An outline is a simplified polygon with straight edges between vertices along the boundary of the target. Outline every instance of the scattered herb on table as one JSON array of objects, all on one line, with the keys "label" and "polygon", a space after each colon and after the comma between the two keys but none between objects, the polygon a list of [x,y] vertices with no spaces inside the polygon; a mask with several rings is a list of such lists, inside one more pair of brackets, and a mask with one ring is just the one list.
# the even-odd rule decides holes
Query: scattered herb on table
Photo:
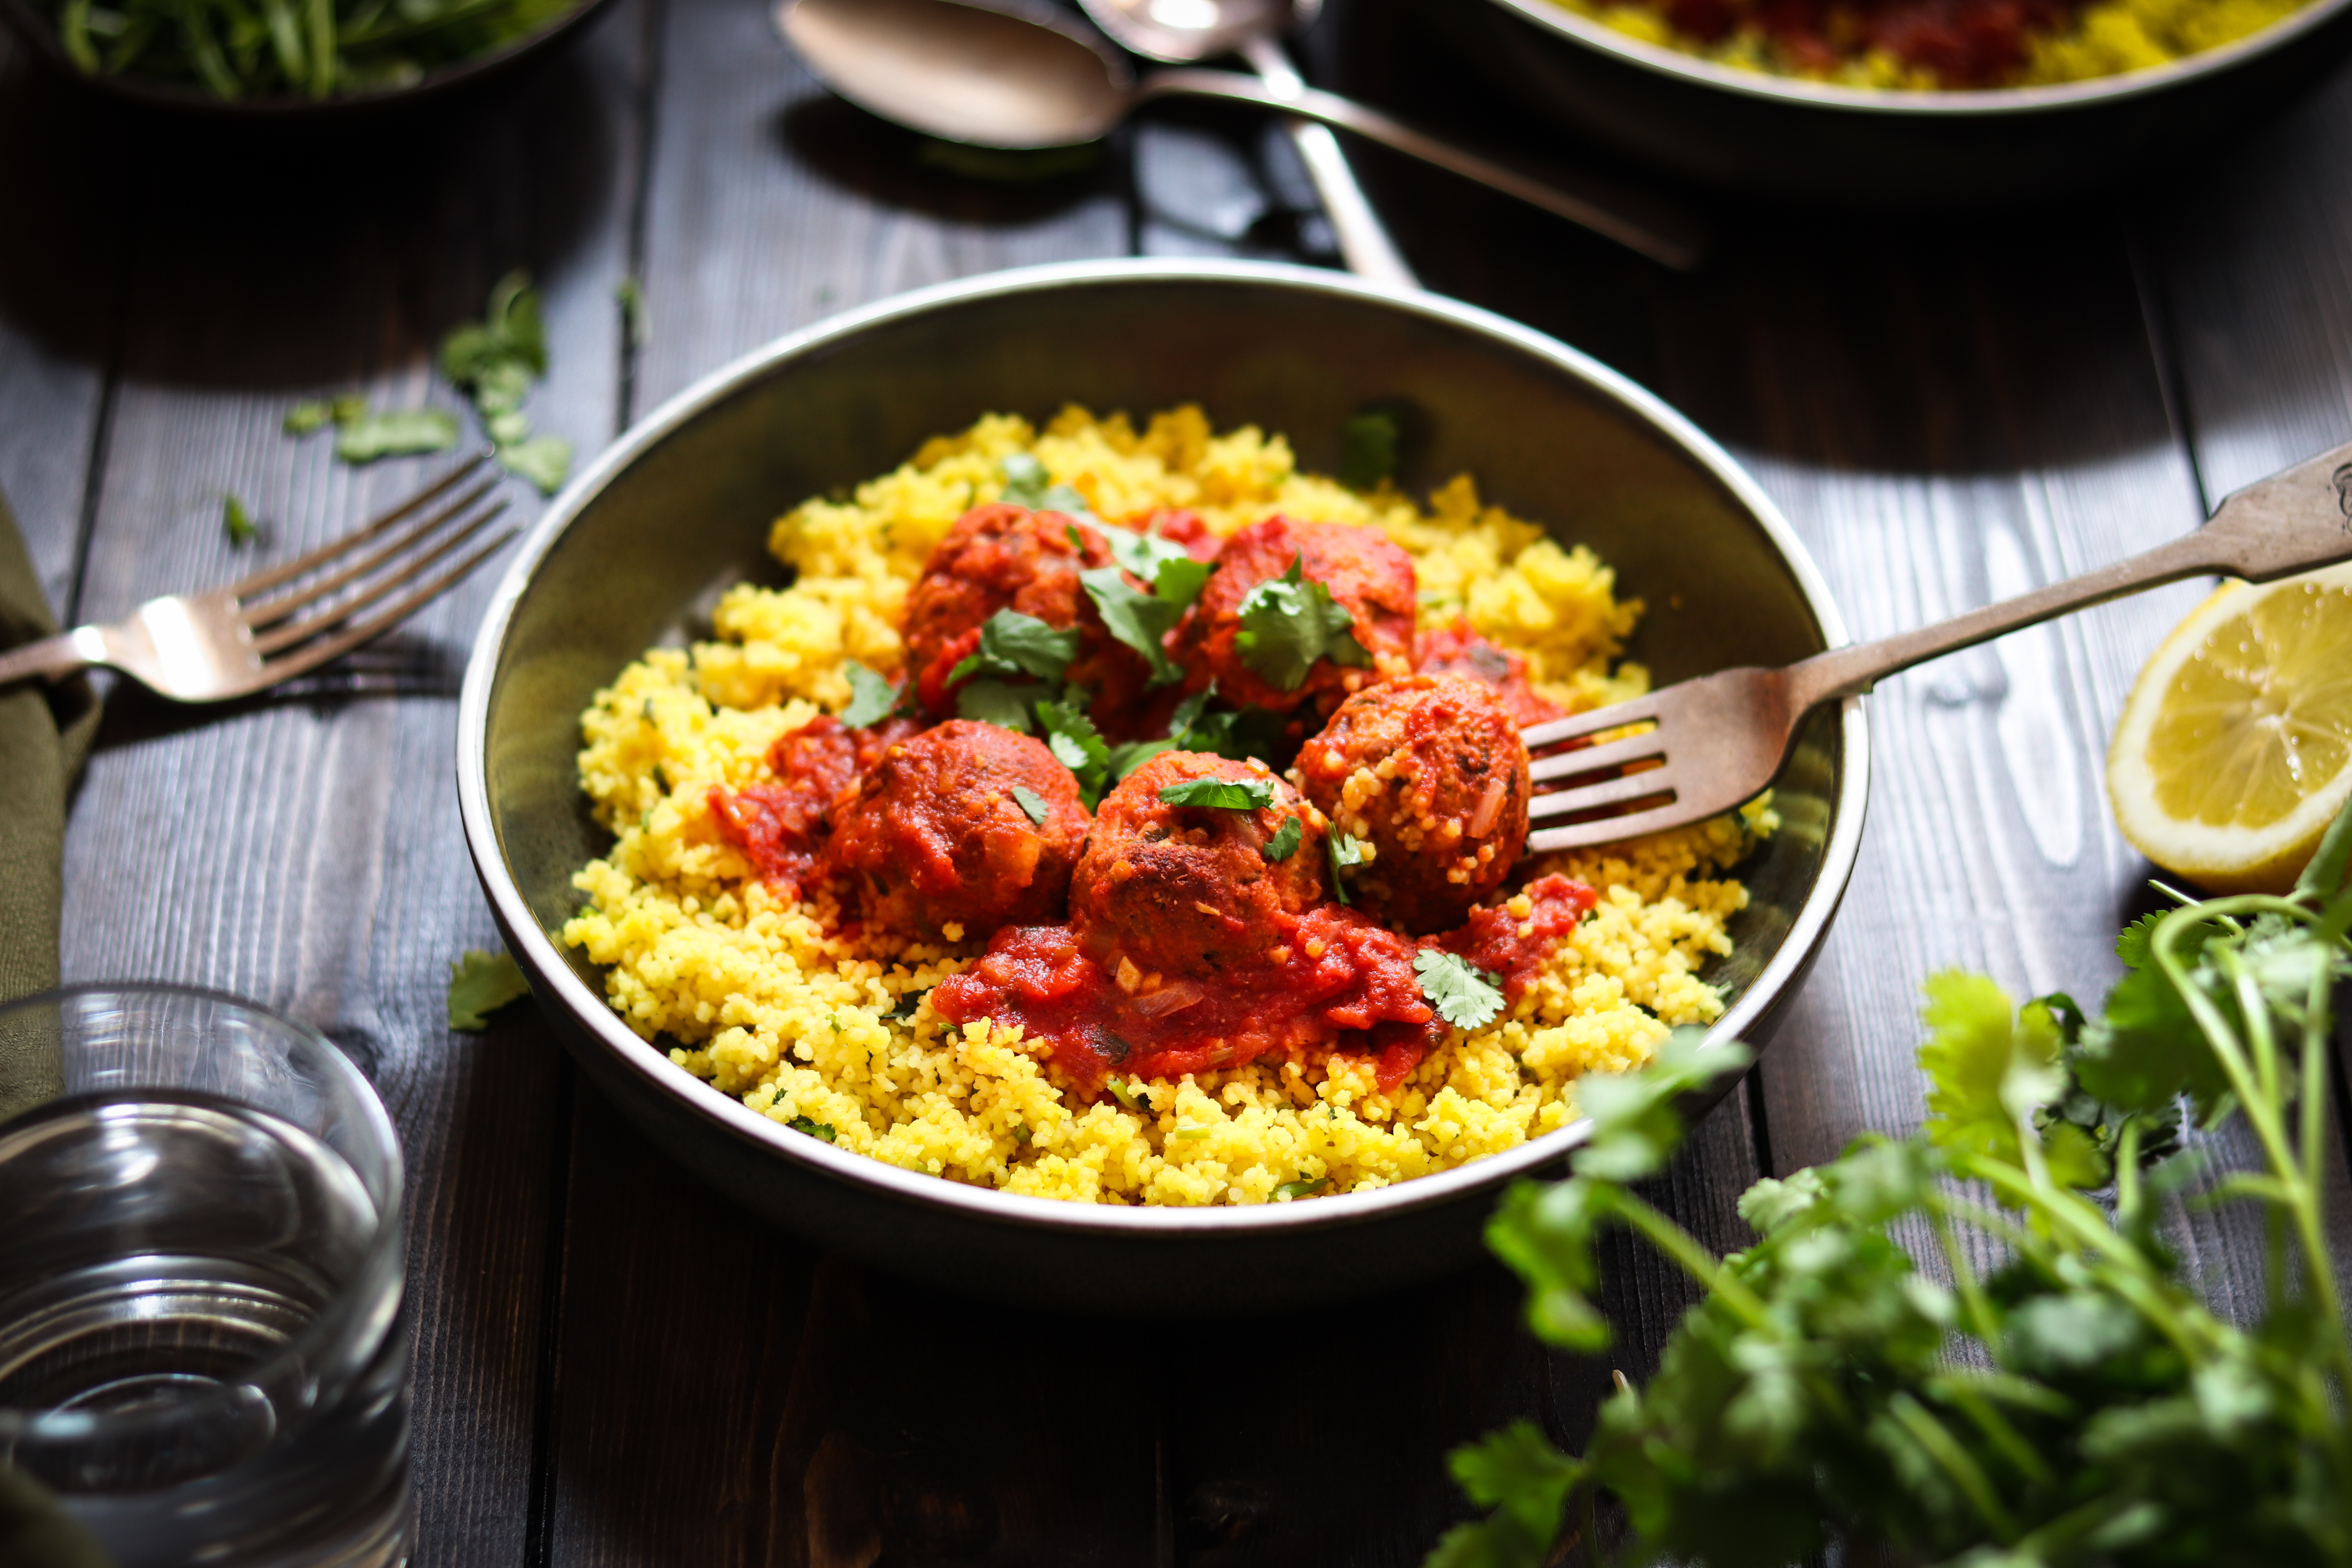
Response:
[{"label": "scattered herb on table", "polygon": [[453,1030],[479,1033],[488,1028],[488,1015],[530,994],[529,985],[510,954],[467,950],[453,967],[446,995],[447,1025]]},{"label": "scattered herb on table", "polygon": [[1174,806],[1238,810],[1251,810],[1270,807],[1275,800],[1275,784],[1269,779],[1232,780],[1213,779],[1194,779],[1166,786],[1157,791],[1160,801]]},{"label": "scattered herb on table", "polygon": [[126,75],[198,89],[222,99],[312,98],[411,86],[429,72],[515,43],[575,8],[580,0],[262,0],[191,4],[171,0],[52,0],[60,44],[79,70],[89,76]]},{"label": "scattered herb on table", "polygon": [[1337,476],[1344,486],[1356,490],[1371,490],[1395,474],[1400,430],[1394,414],[1375,409],[1356,415],[1344,422],[1341,434],[1341,453]]},{"label": "scattered herb on table", "polygon": [[1282,826],[1264,846],[1263,854],[1267,862],[1278,863],[1286,861],[1297,852],[1303,839],[1304,831],[1301,819],[1293,816],[1286,818]]},{"label": "scattered herb on table", "polygon": [[446,450],[457,443],[459,426],[455,416],[442,408],[360,413],[337,423],[336,455],[345,463],[360,465],[387,457],[421,455]]},{"label": "scattered herb on table", "polygon": [[1353,616],[1336,602],[1326,583],[1303,578],[1303,556],[1297,553],[1285,575],[1258,583],[1241,602],[1235,646],[1247,668],[1282,691],[1295,691],[1303,685],[1314,664],[1322,658],[1349,667],[1369,667],[1371,656],[1352,635]]},{"label": "scattered herb on table", "polygon": [[623,341],[631,349],[643,349],[650,340],[650,326],[639,281],[635,277],[624,277],[614,285],[614,297],[620,313]]},{"label": "scattered herb on table", "polygon": [[242,548],[249,544],[257,537],[258,527],[251,513],[240,498],[232,494],[223,497],[223,526],[225,536],[232,548]]},{"label": "scattered herb on table", "polygon": [[1050,813],[1050,809],[1044,799],[1024,786],[1013,786],[1011,791],[1013,798],[1034,825],[1043,827]]},{"label": "scattered herb on table", "polygon": [[839,722],[850,728],[867,728],[879,722],[896,710],[899,698],[899,689],[883,676],[856,660],[845,660],[843,668],[852,690],[852,700],[839,716]]},{"label": "scattered herb on table", "polygon": [[[1667,1343],[1656,1376],[1605,1403],[1587,1454],[1568,1458],[1524,1426],[1456,1453],[1454,1472],[1492,1516],[1448,1533],[1431,1568],[1547,1562],[1568,1513],[1592,1543],[1599,1492],[1620,1500],[1642,1558],[1776,1568],[1839,1542],[1845,1559],[2002,1568],[2153,1568],[2158,1564],[2323,1564],[2352,1561],[2352,1354],[2320,1207],[2328,1162],[2331,1002],[2352,971],[2349,806],[2289,897],[2249,894],[2192,902],[2126,931],[2116,947],[2130,968],[2093,1018],[2060,996],[2016,1009],[1991,981],[1950,974],[1929,982],[1929,1115],[1919,1137],[1861,1137],[1838,1161],[1752,1186],[1739,1207],[1760,1239],[1720,1260],[1630,1186],[1661,1170],[1682,1134],[1671,1100],[1743,1060],[1679,1034],[1642,1073],[1579,1083],[1594,1132],[1563,1183],[1514,1186],[1488,1230],[1489,1245],[1532,1286],[1528,1321],[1546,1341],[1587,1351],[1607,1343],[1610,1329],[1593,1305],[1600,1232],[1613,1225],[1635,1230],[1706,1291]],[[2245,1326],[2216,1316],[2160,1236],[2166,1210],[2183,1202],[2196,1158],[2173,1147],[2184,1110],[2210,1129],[2242,1115],[2263,1159],[2196,1201],[2252,1203],[2267,1219],[2268,1284],[2259,1319]],[[1923,1275],[1895,1233],[1932,1237],[1952,1285]]]},{"label": "scattered herb on table", "polygon": [[534,437],[522,405],[533,384],[547,374],[548,362],[540,298],[527,273],[519,269],[505,276],[492,287],[483,321],[456,327],[443,340],[438,360],[444,376],[471,401],[502,466],[549,494],[561,487],[570,470],[571,443],[553,437]]},{"label": "scattered herb on table", "polygon": [[1458,955],[1437,948],[1422,948],[1415,956],[1413,966],[1423,997],[1448,1024],[1466,1030],[1481,1028],[1501,1013],[1505,1000],[1497,977],[1477,969]]},{"label": "scattered herb on table", "polygon": [[314,434],[331,424],[341,426],[357,420],[366,413],[365,398],[357,394],[343,394],[330,400],[314,400],[297,404],[284,415],[281,429],[286,435],[298,436]]}]

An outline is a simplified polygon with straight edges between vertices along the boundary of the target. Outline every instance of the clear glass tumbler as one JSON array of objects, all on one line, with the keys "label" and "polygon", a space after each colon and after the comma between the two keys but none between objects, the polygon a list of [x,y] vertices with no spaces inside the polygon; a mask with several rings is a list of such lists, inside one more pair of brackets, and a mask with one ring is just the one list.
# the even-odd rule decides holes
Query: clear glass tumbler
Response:
[{"label": "clear glass tumbler", "polygon": [[249,1002],[191,988],[118,984],[71,988],[0,1008],[0,1457],[44,1483],[123,1568],[199,1563],[230,1568],[302,1563],[383,1568],[406,1561],[411,1535],[401,1160],[381,1102],[347,1056],[317,1032]]}]

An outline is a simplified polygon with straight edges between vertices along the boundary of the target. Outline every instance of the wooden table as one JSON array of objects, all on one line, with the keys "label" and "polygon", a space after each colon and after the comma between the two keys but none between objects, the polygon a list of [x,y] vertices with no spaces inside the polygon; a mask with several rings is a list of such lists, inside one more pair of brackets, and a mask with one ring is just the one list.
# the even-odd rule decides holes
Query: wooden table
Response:
[{"label": "wooden table", "polygon": [[[1440,1463],[1447,1447],[1520,1414],[1575,1442],[1612,1364],[1641,1374],[1683,1296],[1653,1260],[1621,1249],[1610,1285],[1622,1341],[1605,1361],[1547,1355],[1517,1326],[1517,1288],[1493,1268],[1388,1299],[1277,1321],[1170,1329],[1043,1319],[922,1292],[816,1254],[699,1187],[587,1090],[527,1008],[477,1038],[444,1027],[449,963],[496,938],[460,840],[452,780],[456,689],[487,577],[332,680],[221,710],[181,711],[120,686],[72,816],[63,948],[67,977],[159,977],[246,992],[324,1027],[372,1071],[407,1147],[420,1558],[430,1564],[1413,1563],[1465,1507]],[[121,119],[10,65],[0,81],[0,477],[63,615],[109,618],[152,593],[215,582],[332,533],[410,483],[413,465],[352,471],[278,427],[297,397],[361,387],[385,403],[426,396],[432,345],[517,264],[545,283],[554,366],[531,411],[587,453],[709,369],[833,310],[937,279],[1030,262],[1135,253],[1314,255],[1319,223],[1272,134],[1252,118],[1155,110],[1076,174],[1021,184],[968,179],[817,89],[750,0],[617,0],[575,50],[503,96],[350,136],[286,138]],[[1885,632],[2104,561],[2194,526],[2228,490],[2352,435],[2352,76],[2341,76],[2279,121],[2148,190],[1995,221],[1937,224],[1719,208],[1727,243],[1709,272],[1678,278],[1470,187],[1368,156],[1366,181],[1428,285],[1551,330],[1663,393],[1748,462],[1813,550],[1858,635]],[[1945,965],[1989,969],[2020,994],[2104,988],[2116,927],[2145,904],[2145,867],[2113,831],[2099,780],[2105,739],[2131,674],[2198,591],[2185,585],[1927,666],[1871,699],[1878,758],[1866,841],[1840,923],[1780,1037],[1662,1184],[1673,1210],[1720,1247],[1741,1238],[1731,1200],[1754,1177],[1832,1157],[1857,1131],[1916,1125],[1918,981]],[[1489,141],[1534,142],[1462,69],[1396,34],[1386,0],[1336,0],[1312,47],[1319,77]],[[2244,1236],[2200,1220],[2183,1243],[2222,1295],[2260,1286]],[[229,492],[264,521],[251,552],[232,550],[219,522]],[[640,279],[650,335],[626,341],[614,287]]]}]

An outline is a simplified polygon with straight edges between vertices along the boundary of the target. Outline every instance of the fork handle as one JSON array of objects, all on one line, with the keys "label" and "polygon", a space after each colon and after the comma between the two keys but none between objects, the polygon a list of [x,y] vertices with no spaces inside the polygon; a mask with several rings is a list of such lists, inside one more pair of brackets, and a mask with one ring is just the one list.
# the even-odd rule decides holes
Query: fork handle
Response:
[{"label": "fork handle", "polygon": [[86,627],[0,652],[0,687],[37,677],[54,683],[102,661],[103,648],[97,645],[100,633],[96,627]]},{"label": "fork handle", "polygon": [[1868,693],[1880,679],[1926,661],[2066,613],[2182,579],[2218,572],[2258,583],[2352,559],[2352,443],[2232,493],[2206,525],[2181,538],[2119,562],[1918,630],[1815,655],[1789,668],[1792,706],[1799,714],[1820,702]]}]

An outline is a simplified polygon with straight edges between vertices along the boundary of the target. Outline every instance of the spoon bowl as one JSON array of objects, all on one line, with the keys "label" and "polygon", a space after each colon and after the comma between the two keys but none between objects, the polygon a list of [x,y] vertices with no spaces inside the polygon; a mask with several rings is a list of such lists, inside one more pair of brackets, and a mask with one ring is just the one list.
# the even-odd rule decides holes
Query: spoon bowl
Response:
[{"label": "spoon bowl", "polygon": [[1086,14],[1121,47],[1136,54],[1164,63],[1191,63],[1239,52],[1255,40],[1274,38],[1306,24],[1320,3],[1293,5],[1291,0],[1080,0]]}]

